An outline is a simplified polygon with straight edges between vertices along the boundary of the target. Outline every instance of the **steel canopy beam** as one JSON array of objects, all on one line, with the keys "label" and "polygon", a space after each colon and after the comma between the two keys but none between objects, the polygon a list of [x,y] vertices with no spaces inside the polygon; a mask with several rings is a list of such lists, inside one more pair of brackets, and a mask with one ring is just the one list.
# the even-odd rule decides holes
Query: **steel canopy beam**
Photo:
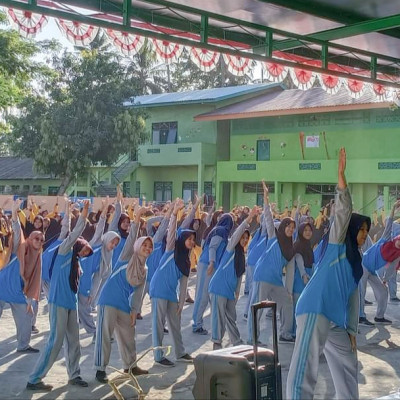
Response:
[{"label": "steel canopy beam", "polygon": [[[200,41],[201,24],[186,20],[175,20],[171,17],[163,15],[152,15],[152,21],[146,21],[155,24],[154,17],[167,18],[163,22],[169,25],[161,25],[178,30],[171,22],[180,22],[180,24],[192,29],[187,30],[182,29],[183,32],[196,32],[199,36],[198,41],[179,36],[175,36],[157,31],[148,30],[122,24],[123,13],[121,3],[116,11],[116,3],[99,1],[71,2],[64,1],[64,4],[85,5],[89,3],[93,6],[96,2],[102,8],[96,11],[103,11],[106,4],[113,9],[113,14],[117,14],[121,19],[121,23],[100,19],[99,15],[94,16],[82,15],[69,10],[64,10],[10,0],[0,0],[0,4],[6,6],[52,16],[58,18],[73,20],[106,28],[129,32],[147,37],[176,42],[188,46],[195,46],[219,52],[235,55],[260,61],[265,61],[322,73],[369,82],[378,83],[400,88],[400,83],[392,82],[393,76],[387,80],[353,74],[342,71],[331,70],[274,57],[269,55],[251,53],[232,47],[223,47],[217,44],[212,44]],[[342,46],[331,44],[336,48],[349,51],[369,57],[376,57],[374,71],[383,72],[383,68],[388,68],[376,63],[380,59],[398,64],[398,59]],[[214,32],[221,28],[209,27],[203,20],[203,40],[207,38],[207,27],[208,29],[208,37],[215,37]],[[252,40],[259,41],[259,46],[270,44],[270,35],[259,39],[249,34]],[[150,12],[145,10],[134,7],[134,20],[141,20],[139,16],[143,11]],[[342,56],[344,65],[349,65],[345,62],[354,59],[343,56],[334,55],[335,61]],[[284,32],[287,36],[305,40],[303,36]],[[392,75],[399,75],[400,68],[391,67]],[[362,69],[369,70],[368,62],[359,62],[363,65]],[[310,39],[320,45],[324,45],[328,42]],[[269,27],[264,27],[264,32],[270,32]],[[325,48],[324,57],[328,56]],[[223,32],[228,33],[232,31],[221,30]],[[200,10],[196,10],[201,17]],[[151,0],[151,4],[157,2]],[[298,49],[302,51],[310,49]],[[204,15],[210,17],[209,13]],[[166,3],[164,0],[159,3]],[[255,25],[250,23],[246,25]]]},{"label": "steel canopy beam", "polygon": [[[390,28],[399,27],[400,25],[400,14],[392,16],[369,20],[345,26],[306,35],[311,38],[326,41],[336,40],[368,33],[377,32]],[[305,45],[298,41],[288,39],[290,40],[283,40],[276,42],[274,48],[278,50],[285,50]]]}]

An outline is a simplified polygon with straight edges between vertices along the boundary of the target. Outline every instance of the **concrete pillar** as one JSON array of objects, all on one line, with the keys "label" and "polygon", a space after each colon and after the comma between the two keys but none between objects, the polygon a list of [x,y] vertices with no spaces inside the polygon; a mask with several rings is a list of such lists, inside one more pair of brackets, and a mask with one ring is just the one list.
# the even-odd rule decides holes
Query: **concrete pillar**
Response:
[{"label": "concrete pillar", "polygon": [[274,184],[275,198],[276,208],[280,211],[282,211],[281,206],[281,183],[277,181],[275,181]]},{"label": "concrete pillar", "polygon": [[198,193],[199,195],[204,193],[204,183],[205,167],[203,163],[199,163],[198,166],[197,183],[198,181]]}]

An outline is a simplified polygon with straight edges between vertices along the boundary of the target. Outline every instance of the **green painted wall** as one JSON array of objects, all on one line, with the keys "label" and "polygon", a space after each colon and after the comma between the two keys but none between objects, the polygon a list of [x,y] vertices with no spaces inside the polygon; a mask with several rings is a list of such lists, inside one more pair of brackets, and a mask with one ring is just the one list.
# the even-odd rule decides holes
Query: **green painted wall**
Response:
[{"label": "green painted wall", "polygon": [[[0,194],[18,194],[24,195],[29,194],[44,195],[48,195],[49,191],[49,187],[56,188],[60,186],[61,181],[56,179],[41,179],[27,180],[22,179],[18,180],[0,180]],[[11,189],[9,193],[8,192]]]},{"label": "green painted wall", "polygon": [[[287,116],[231,120],[230,161],[217,163],[217,183],[228,182],[236,182],[231,184],[231,205],[236,203],[252,205],[256,203],[257,193],[243,193],[243,182],[258,182],[262,179],[272,182],[282,182],[282,192],[277,196],[272,194],[273,201],[278,200],[278,205],[282,209],[300,194],[302,203],[310,203],[313,215],[317,214],[322,203],[322,195],[306,193],[306,184],[335,184],[337,180],[337,157],[339,148],[345,145],[348,157],[347,177],[351,188],[354,208],[360,212],[370,214],[384,201],[378,198],[378,185],[394,185],[400,182],[400,156],[398,152],[400,145],[400,110],[375,109],[371,110]],[[304,136],[319,136],[319,148],[304,148],[304,160],[302,159],[299,132],[304,132]],[[257,161],[257,140],[270,140],[270,161]],[[387,200],[390,206],[396,198],[391,195]],[[217,193],[218,200],[222,202],[222,193]],[[312,169],[302,170],[300,164]],[[326,143],[325,148],[324,135],[325,131]],[[224,145],[218,142],[217,146]]]}]

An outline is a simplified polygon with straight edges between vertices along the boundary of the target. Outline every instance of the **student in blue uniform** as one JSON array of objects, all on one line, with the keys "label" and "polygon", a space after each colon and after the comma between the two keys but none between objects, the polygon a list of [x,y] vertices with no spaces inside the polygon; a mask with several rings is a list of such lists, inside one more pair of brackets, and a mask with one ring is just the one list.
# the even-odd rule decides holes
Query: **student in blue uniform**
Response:
[{"label": "student in blue uniform", "polygon": [[254,216],[258,215],[258,206],[254,206],[247,217],[235,231],[229,241],[221,260],[220,265],[210,280],[209,291],[211,298],[211,313],[213,350],[222,348],[222,342],[225,332],[225,327],[227,327],[231,344],[234,346],[242,343],[239,331],[236,324],[236,303],[239,297],[240,288],[243,275],[245,271],[245,255],[244,250],[249,240],[250,235],[249,230],[250,224]]},{"label": "student in blue uniform", "polygon": [[[278,229],[275,229],[268,197],[268,189],[263,180],[265,212],[265,218],[267,226],[268,241],[266,250],[257,263],[254,272],[253,293],[251,304],[264,300],[271,299],[277,303],[277,307],[280,313],[280,327],[279,340],[283,342],[293,342],[292,330],[293,322],[293,308],[292,299],[294,268],[294,254],[292,238],[295,228],[295,221],[291,218],[284,218],[280,223]],[[248,318],[248,342],[252,342],[253,338],[253,323],[252,318]],[[285,284],[283,281],[283,269],[286,268]],[[258,322],[261,319],[262,313],[258,311]]]},{"label": "student in blue uniform", "polygon": [[116,266],[120,255],[125,245],[126,240],[128,236],[131,222],[129,216],[125,213],[123,213],[123,195],[119,185],[117,187],[117,200],[115,205],[115,209],[112,220],[108,228],[108,231],[113,231],[119,234],[121,238],[116,248],[114,249],[112,257],[112,268],[114,269]]},{"label": "student in blue uniform", "polygon": [[96,380],[102,383],[108,383],[106,368],[109,362],[111,350],[111,341],[112,335],[115,329],[118,348],[123,364],[124,372],[130,370],[135,376],[149,373],[137,366],[131,367],[136,360],[136,347],[135,330],[136,318],[140,305],[146,279],[146,260],[153,250],[152,238],[147,236],[137,238],[140,225],[140,218],[148,210],[142,207],[135,210],[135,219],[131,224],[129,233],[118,261],[102,290],[98,302],[98,316],[94,357],[96,370]]},{"label": "student in blue uniform", "polygon": [[42,289],[47,299],[49,298],[50,282],[51,278],[50,273],[50,269],[53,264],[53,257],[55,257],[57,249],[70,232],[70,204],[67,196],[64,198],[65,202],[65,209],[63,218],[61,222],[61,231],[59,235],[44,251],[42,257]]},{"label": "student in blue uniform", "polygon": [[[174,348],[177,361],[192,362],[192,357],[186,353],[182,340],[181,327],[181,315],[185,301],[188,278],[190,271],[190,250],[195,246],[195,232],[188,230],[182,230],[177,238],[176,235],[177,225],[177,215],[179,210],[183,209],[185,203],[180,199],[176,199],[168,230],[166,250],[160,261],[160,265],[153,277],[150,284],[150,296],[152,304],[152,335],[153,347],[161,347],[164,334],[165,319],[167,319],[170,331],[174,344]],[[154,350],[154,359],[157,364],[166,367],[171,367],[175,364],[167,359],[161,349]],[[179,286],[179,299],[177,296]]]},{"label": "student in blue uniform", "polygon": [[331,226],[327,243],[315,272],[300,296],[296,309],[296,318],[297,326],[295,346],[290,366],[287,383],[287,399],[309,399],[313,398],[318,372],[320,354],[324,352],[334,383],[337,399],[358,399],[358,381],[356,340],[359,308],[358,284],[363,272],[359,248],[363,245],[367,237],[370,224],[370,218],[352,213],[352,203],[345,176],[346,158],[345,148],[341,148],[339,153],[338,172],[338,180],[334,221]]},{"label": "student in blue uniform", "polygon": [[[400,206],[400,200],[393,205],[390,216],[386,219],[385,229],[380,239],[373,245],[369,239],[369,246],[363,249],[363,262],[364,272],[363,277],[360,282],[360,300],[364,302],[366,284],[368,279],[370,283],[377,301],[377,311],[374,320],[375,324],[390,324],[393,322],[383,317],[387,307],[388,297],[388,290],[386,286],[383,282],[388,282],[395,273],[398,262],[400,258],[400,236],[396,237],[392,239],[391,237],[394,217],[396,209]],[[365,317],[363,310],[363,304],[360,308],[360,323],[365,325],[369,322]],[[377,274],[377,270],[381,274],[382,280]],[[369,325],[373,325],[371,322]]]},{"label": "student in blue uniform", "polygon": [[[293,295],[294,311],[298,300],[301,294],[313,273],[314,259],[314,255],[311,244],[311,240],[313,235],[313,226],[308,222],[304,222],[299,225],[297,239],[294,244],[295,262],[295,270],[293,290]],[[296,324],[294,319],[293,328],[293,333],[295,336],[296,328]]]},{"label": "student in blue uniform", "polygon": [[93,250],[93,254],[89,257],[85,258],[81,261],[82,275],[79,286],[78,303],[78,314],[80,322],[88,334],[93,335],[93,344],[95,340],[96,326],[91,312],[92,306],[92,299],[91,295],[92,281],[94,277],[100,275],[100,267],[103,267],[102,274],[110,276],[111,270],[111,260],[113,249],[119,244],[119,235],[115,232],[111,232],[106,238],[103,234],[106,221],[106,214],[108,207],[108,200],[103,202],[100,216],[93,237],[89,243]]},{"label": "student in blue uniform", "polygon": [[192,318],[193,320],[192,328],[193,332],[202,335],[207,335],[208,331],[203,328],[203,316],[209,301],[208,286],[213,273],[218,268],[221,257],[225,250],[228,241],[229,235],[234,225],[232,216],[229,214],[223,214],[218,221],[215,227],[210,232],[205,240],[197,268],[197,277],[196,284],[195,299]]},{"label": "student in blue uniform", "polygon": [[147,274],[145,288],[143,292],[142,305],[145,296],[149,291],[150,283],[156,271],[160,264],[160,261],[165,251],[166,239],[166,235],[171,215],[175,204],[171,203],[156,232],[153,237],[153,244],[154,248],[152,252],[146,261],[147,270]]},{"label": "student in blue uniform", "polygon": [[266,223],[265,216],[265,208],[260,220],[260,226],[259,228],[253,237],[248,247],[247,265],[246,272],[246,281],[249,280],[249,290],[247,302],[245,308],[244,318],[247,319],[250,312],[251,301],[253,294],[253,281],[255,266],[262,255],[265,251],[267,247],[267,242],[268,240]]},{"label": "student in blue uniform", "polygon": [[33,348],[29,345],[31,336],[33,313],[32,305],[33,301],[39,302],[41,279],[41,251],[45,239],[43,232],[32,230],[25,241],[22,235],[21,226],[17,215],[17,211],[22,201],[18,199],[14,201],[12,212],[12,227],[13,231],[12,244],[12,251],[10,259],[5,267],[0,270],[0,315],[5,303],[9,303],[16,327],[17,333],[17,352],[26,353],[36,353],[40,350]]},{"label": "student in blue uniform", "polygon": [[44,384],[42,380],[54,363],[64,342],[64,351],[69,379],[68,384],[85,387],[89,386],[80,376],[80,369],[79,365],[80,355],[79,330],[77,311],[77,295],[80,275],[81,271],[79,259],[89,256],[92,252],[89,243],[80,237],[85,227],[89,206],[89,201],[85,200],[82,212],[74,229],[58,248],[58,253],[54,261],[50,285],[49,302],[50,333],[44,350],[28,380],[27,389],[32,390],[48,391],[52,389],[51,385]]}]

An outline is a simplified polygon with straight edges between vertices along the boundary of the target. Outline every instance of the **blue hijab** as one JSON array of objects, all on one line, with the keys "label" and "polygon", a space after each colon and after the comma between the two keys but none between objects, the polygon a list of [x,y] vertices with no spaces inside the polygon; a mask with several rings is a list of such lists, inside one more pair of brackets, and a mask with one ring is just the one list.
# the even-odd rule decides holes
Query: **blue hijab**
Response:
[{"label": "blue hijab", "polygon": [[209,244],[211,240],[214,236],[218,236],[222,237],[224,241],[227,241],[234,224],[232,216],[228,213],[224,213],[221,217],[216,226],[211,230],[206,239],[204,246]]}]

